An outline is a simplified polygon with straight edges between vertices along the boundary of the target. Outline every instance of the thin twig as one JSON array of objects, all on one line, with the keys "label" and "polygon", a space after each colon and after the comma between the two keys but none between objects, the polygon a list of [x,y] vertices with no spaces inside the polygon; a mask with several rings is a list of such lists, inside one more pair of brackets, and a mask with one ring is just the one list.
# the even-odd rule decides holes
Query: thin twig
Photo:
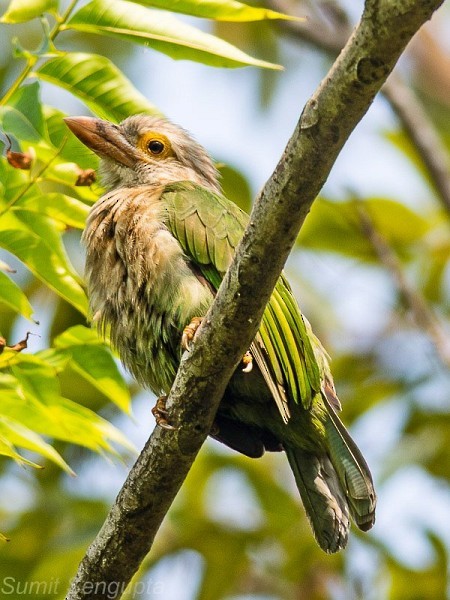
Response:
[{"label": "thin twig", "polygon": [[443,206],[450,217],[450,164],[448,151],[416,95],[410,87],[404,83],[398,75],[394,74],[387,81],[381,91],[400,120],[405,131],[421,158],[426,168]]},{"label": "thin twig", "polygon": [[[36,54],[30,54],[24,67],[1,99],[0,97],[0,105],[6,105],[16,91],[22,84],[32,73],[33,69],[40,57]],[[49,38],[53,42],[70,16],[77,4],[78,0],[72,0],[62,15],[57,17],[57,22],[50,33]]]},{"label": "thin twig", "polygon": [[313,1],[310,11],[304,12],[305,4],[298,9],[298,4],[287,0],[269,0],[268,5],[274,10],[288,14],[295,14],[296,10],[302,12],[298,16],[307,17],[302,21],[284,20],[277,24],[296,41],[301,40],[327,53],[334,58],[342,49],[350,37],[353,27],[346,12],[335,2],[329,0]]},{"label": "thin twig", "polygon": [[399,259],[380,231],[376,227],[368,211],[363,202],[357,202],[356,206],[358,213],[362,232],[371,244],[380,261],[391,275],[398,289],[417,325],[429,336],[444,367],[450,368],[450,340],[445,333],[438,319],[420,292],[408,279]]}]

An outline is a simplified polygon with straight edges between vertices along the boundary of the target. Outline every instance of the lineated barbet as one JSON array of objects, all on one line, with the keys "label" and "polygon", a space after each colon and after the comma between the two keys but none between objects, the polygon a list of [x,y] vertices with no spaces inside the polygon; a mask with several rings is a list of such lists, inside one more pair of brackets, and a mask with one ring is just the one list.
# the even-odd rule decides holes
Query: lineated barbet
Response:
[{"label": "lineated barbet", "polygon": [[[248,216],[221,193],[217,171],[209,155],[185,130],[160,117],[137,115],[126,119],[118,126],[99,119],[84,117],[67,118],[66,123],[78,138],[101,157],[101,176],[107,191],[91,209],[83,237],[87,252],[86,271],[89,298],[93,319],[103,333],[106,329],[124,364],[140,383],[158,395],[168,393],[174,380],[183,346],[189,346],[197,325],[210,306],[248,221]],[[286,278],[282,274],[265,310],[259,331],[246,356],[247,367],[236,370],[222,399],[211,435],[249,457],[259,457],[267,450],[283,450],[286,454],[316,539],[322,549],[334,553],[346,546],[351,516],[360,529],[367,530],[374,524],[376,497],[371,476],[364,458],[337,415],[340,407],[325,351],[298,307]],[[157,422],[167,426],[160,400]]]}]

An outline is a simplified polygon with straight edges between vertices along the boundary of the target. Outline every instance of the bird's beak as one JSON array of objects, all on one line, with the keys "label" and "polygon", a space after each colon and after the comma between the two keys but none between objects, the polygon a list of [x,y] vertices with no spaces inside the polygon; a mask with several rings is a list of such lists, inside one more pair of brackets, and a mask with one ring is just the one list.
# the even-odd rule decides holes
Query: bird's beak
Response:
[{"label": "bird's beak", "polygon": [[128,142],[120,131],[119,127],[107,121],[95,118],[82,116],[84,117],[68,117],[63,119],[69,128],[80,140],[83,143],[101,157],[108,157],[128,167],[133,167],[137,161],[137,153],[133,146]]}]

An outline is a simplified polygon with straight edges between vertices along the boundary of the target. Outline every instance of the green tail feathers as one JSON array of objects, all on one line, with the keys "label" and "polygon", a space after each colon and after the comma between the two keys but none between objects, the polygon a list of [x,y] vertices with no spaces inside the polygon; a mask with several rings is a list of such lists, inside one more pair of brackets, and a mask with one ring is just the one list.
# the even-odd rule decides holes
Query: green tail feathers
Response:
[{"label": "green tail feathers", "polygon": [[346,493],[351,515],[357,525],[361,530],[366,531],[372,527],[375,521],[376,496],[369,468],[363,456],[331,405],[325,400],[327,405],[329,417],[326,423],[326,432],[330,457],[341,483]]},{"label": "green tail feathers", "polygon": [[334,553],[345,547],[348,539],[349,525],[349,508],[346,499],[329,458],[325,455],[317,456],[297,448],[285,447],[286,454],[293,472],[305,509],[315,537],[319,545],[325,552]]},{"label": "green tail feathers", "polygon": [[351,516],[361,530],[366,531],[371,528],[375,520],[376,497],[370,472],[364,458],[332,407],[327,403],[329,417],[325,425],[329,453],[316,455],[300,449],[287,446],[285,450],[291,467],[309,520],[316,539],[321,548],[328,553],[336,552],[345,547],[347,543]]}]

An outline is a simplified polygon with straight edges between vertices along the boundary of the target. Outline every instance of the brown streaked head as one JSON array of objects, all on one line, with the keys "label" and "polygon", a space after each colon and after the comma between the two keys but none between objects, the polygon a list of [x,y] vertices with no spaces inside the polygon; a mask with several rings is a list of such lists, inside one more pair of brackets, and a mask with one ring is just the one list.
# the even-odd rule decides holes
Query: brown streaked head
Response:
[{"label": "brown streaked head", "polygon": [[181,181],[193,181],[219,193],[218,173],[213,162],[205,149],[190,136],[187,131],[161,116],[139,114],[128,117],[118,125],[100,119],[89,117],[69,117],[64,119],[71,131],[88,147],[101,157],[100,167],[103,184],[110,189],[118,187],[134,187],[144,185],[165,185],[169,183]]}]

